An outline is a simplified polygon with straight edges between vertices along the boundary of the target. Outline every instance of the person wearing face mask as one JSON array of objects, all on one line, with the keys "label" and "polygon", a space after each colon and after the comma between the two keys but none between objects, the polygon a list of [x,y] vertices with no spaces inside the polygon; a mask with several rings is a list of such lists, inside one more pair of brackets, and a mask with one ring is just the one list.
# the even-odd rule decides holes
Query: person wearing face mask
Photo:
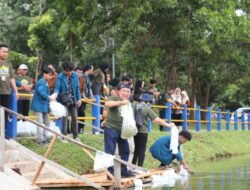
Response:
[{"label": "person wearing face mask", "polygon": [[[117,94],[117,95],[109,97],[107,102],[105,102],[105,108],[104,113],[105,111],[106,119],[104,129],[104,148],[106,153],[113,155],[115,154],[116,146],[117,143],[119,150],[119,154],[122,160],[127,161],[128,161],[129,155],[129,147],[127,139],[122,139],[121,136],[122,125],[123,119],[121,115],[121,106],[125,105],[130,104],[129,99],[129,98],[131,94],[131,90],[129,86],[125,84],[120,83],[117,88],[118,89]],[[121,173],[122,177],[131,177],[135,176],[132,173],[128,171],[126,166],[122,164],[121,167]],[[109,167],[108,169],[110,173],[114,174],[114,170],[113,167]]]},{"label": "person wearing face mask", "polygon": [[[68,117],[69,113],[71,116],[71,126],[73,134],[73,138],[78,141],[81,141],[78,137],[78,129],[77,116],[78,118],[77,112],[77,108],[80,107],[81,103],[81,98],[79,80],[77,73],[73,71],[74,67],[74,63],[70,62],[67,61],[63,63],[63,69],[64,71],[59,74],[58,74],[54,92],[51,96],[52,100],[56,100],[56,99],[65,106],[67,112],[66,116],[62,118],[62,134],[67,135],[67,131]],[[62,139],[62,142],[67,143],[66,139]]]}]

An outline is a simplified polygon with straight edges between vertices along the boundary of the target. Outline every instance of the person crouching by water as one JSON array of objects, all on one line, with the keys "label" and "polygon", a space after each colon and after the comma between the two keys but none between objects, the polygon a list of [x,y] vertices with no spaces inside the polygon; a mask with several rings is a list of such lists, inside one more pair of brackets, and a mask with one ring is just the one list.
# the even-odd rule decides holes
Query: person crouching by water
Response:
[{"label": "person crouching by water", "polygon": [[[31,102],[31,110],[35,112],[37,122],[42,123],[40,124],[45,124],[46,127],[50,127],[49,110],[49,106],[50,92],[48,84],[48,80],[50,79],[52,74],[52,70],[48,67],[47,67],[43,69],[43,77],[37,81],[34,92],[34,95]],[[38,144],[42,145],[46,145],[48,142],[47,135],[47,131],[41,127],[37,127],[37,138]]]},{"label": "person crouching by water", "polygon": [[145,157],[146,148],[148,136],[148,119],[155,123],[159,124],[162,126],[172,128],[170,127],[176,126],[172,123],[167,123],[163,120],[159,118],[151,108],[150,106],[150,102],[152,102],[153,98],[153,94],[148,92],[144,92],[139,98],[138,100],[139,102],[133,104],[134,114],[135,112],[135,119],[138,130],[138,132],[134,137],[134,141],[135,147],[134,154],[132,162],[133,164],[137,164],[139,166],[143,166],[144,161]]},{"label": "person crouching by water", "polygon": [[191,141],[192,137],[191,133],[187,131],[181,131],[179,134],[179,140],[178,153],[176,154],[172,154],[172,150],[170,150],[170,144],[171,136],[166,136],[162,137],[155,141],[155,143],[150,147],[150,151],[153,157],[161,162],[160,167],[164,167],[170,165],[173,160],[176,159],[180,162],[180,163],[185,169],[189,169],[188,165],[184,162],[182,154],[180,150],[180,146],[188,141]]},{"label": "person crouching by water", "polygon": [[[122,160],[127,161],[128,161],[129,155],[129,147],[127,139],[122,139],[121,136],[122,125],[123,119],[121,115],[121,106],[129,104],[129,98],[131,95],[131,90],[129,86],[130,85],[122,84],[122,83],[118,85],[118,92],[117,96],[110,96],[105,104],[105,109],[107,112],[107,114],[104,129],[104,148],[106,153],[113,155],[115,154],[116,147],[116,143],[118,144],[119,154]],[[126,166],[122,164],[121,167],[121,176],[124,177],[133,177],[134,175],[130,172],[128,171]],[[108,168],[108,169],[110,173],[114,174],[114,170],[113,167]]]}]

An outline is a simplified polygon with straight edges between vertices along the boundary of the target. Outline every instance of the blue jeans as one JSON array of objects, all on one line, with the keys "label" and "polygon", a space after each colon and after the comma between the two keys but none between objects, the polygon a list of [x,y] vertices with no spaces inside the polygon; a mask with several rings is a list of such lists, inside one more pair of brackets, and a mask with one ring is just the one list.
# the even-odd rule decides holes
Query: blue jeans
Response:
[{"label": "blue jeans", "polygon": [[[116,143],[118,144],[119,154],[122,160],[127,161],[128,161],[129,155],[129,146],[127,140],[121,138],[121,132],[118,130],[113,128],[109,128],[105,126],[104,129],[104,148],[106,153],[113,155],[115,154],[116,144]],[[121,175],[127,173],[127,169],[126,165],[121,164]],[[113,167],[109,167],[108,170],[113,174],[114,174],[114,170]]]}]

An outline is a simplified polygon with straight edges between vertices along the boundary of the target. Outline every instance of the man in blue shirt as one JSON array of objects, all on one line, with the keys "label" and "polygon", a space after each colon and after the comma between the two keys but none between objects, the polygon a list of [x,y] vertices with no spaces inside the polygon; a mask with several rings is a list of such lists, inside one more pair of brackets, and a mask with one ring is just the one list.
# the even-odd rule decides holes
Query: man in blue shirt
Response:
[{"label": "man in blue shirt", "polygon": [[186,131],[181,131],[179,134],[179,139],[178,154],[173,154],[171,149],[170,151],[170,144],[171,136],[166,136],[162,137],[155,141],[155,143],[150,147],[150,151],[153,157],[161,162],[160,166],[166,166],[170,164],[176,158],[185,169],[188,169],[188,165],[183,161],[183,157],[181,152],[180,150],[180,146],[188,141],[192,140],[192,136],[190,132]]}]

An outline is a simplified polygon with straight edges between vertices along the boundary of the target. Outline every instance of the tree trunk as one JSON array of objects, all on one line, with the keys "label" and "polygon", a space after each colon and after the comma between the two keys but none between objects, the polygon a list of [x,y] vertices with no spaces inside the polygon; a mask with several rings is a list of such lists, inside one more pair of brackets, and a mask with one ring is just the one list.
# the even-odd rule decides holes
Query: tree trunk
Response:
[{"label": "tree trunk", "polygon": [[[196,82],[197,80],[195,76],[191,76],[191,86],[192,88],[190,102],[191,100],[190,108],[194,108],[196,104],[196,94],[197,82]],[[189,119],[192,120],[194,119],[194,111],[192,110],[190,110]]]},{"label": "tree trunk", "polygon": [[[36,53],[38,59],[36,67],[35,82],[38,80],[38,77],[41,71],[42,66],[43,62],[43,56],[41,50],[37,50]],[[46,0],[40,0],[39,15],[40,17],[43,13],[45,8]]]},{"label": "tree trunk", "polygon": [[43,56],[41,52],[37,51],[36,53],[38,58],[37,65],[36,64],[36,69],[35,82],[38,80],[38,76],[40,75],[43,61]]},{"label": "tree trunk", "polygon": [[[204,97],[203,102],[201,102],[201,108],[203,109],[207,109],[209,101],[210,93],[211,85],[209,84],[208,83],[205,89],[204,87],[205,91],[204,89],[204,95],[205,99]],[[201,112],[201,118],[202,120],[206,120],[206,112]]]},{"label": "tree trunk", "polygon": [[73,62],[73,40],[71,32],[70,34],[70,40],[69,44],[70,42],[69,47],[70,45],[69,49],[70,47],[70,61]]},{"label": "tree trunk", "polygon": [[166,83],[168,88],[173,89],[175,89],[177,86],[177,79],[176,64],[175,66],[176,62],[176,51],[174,48],[172,55],[170,67],[168,71],[168,77]]}]

